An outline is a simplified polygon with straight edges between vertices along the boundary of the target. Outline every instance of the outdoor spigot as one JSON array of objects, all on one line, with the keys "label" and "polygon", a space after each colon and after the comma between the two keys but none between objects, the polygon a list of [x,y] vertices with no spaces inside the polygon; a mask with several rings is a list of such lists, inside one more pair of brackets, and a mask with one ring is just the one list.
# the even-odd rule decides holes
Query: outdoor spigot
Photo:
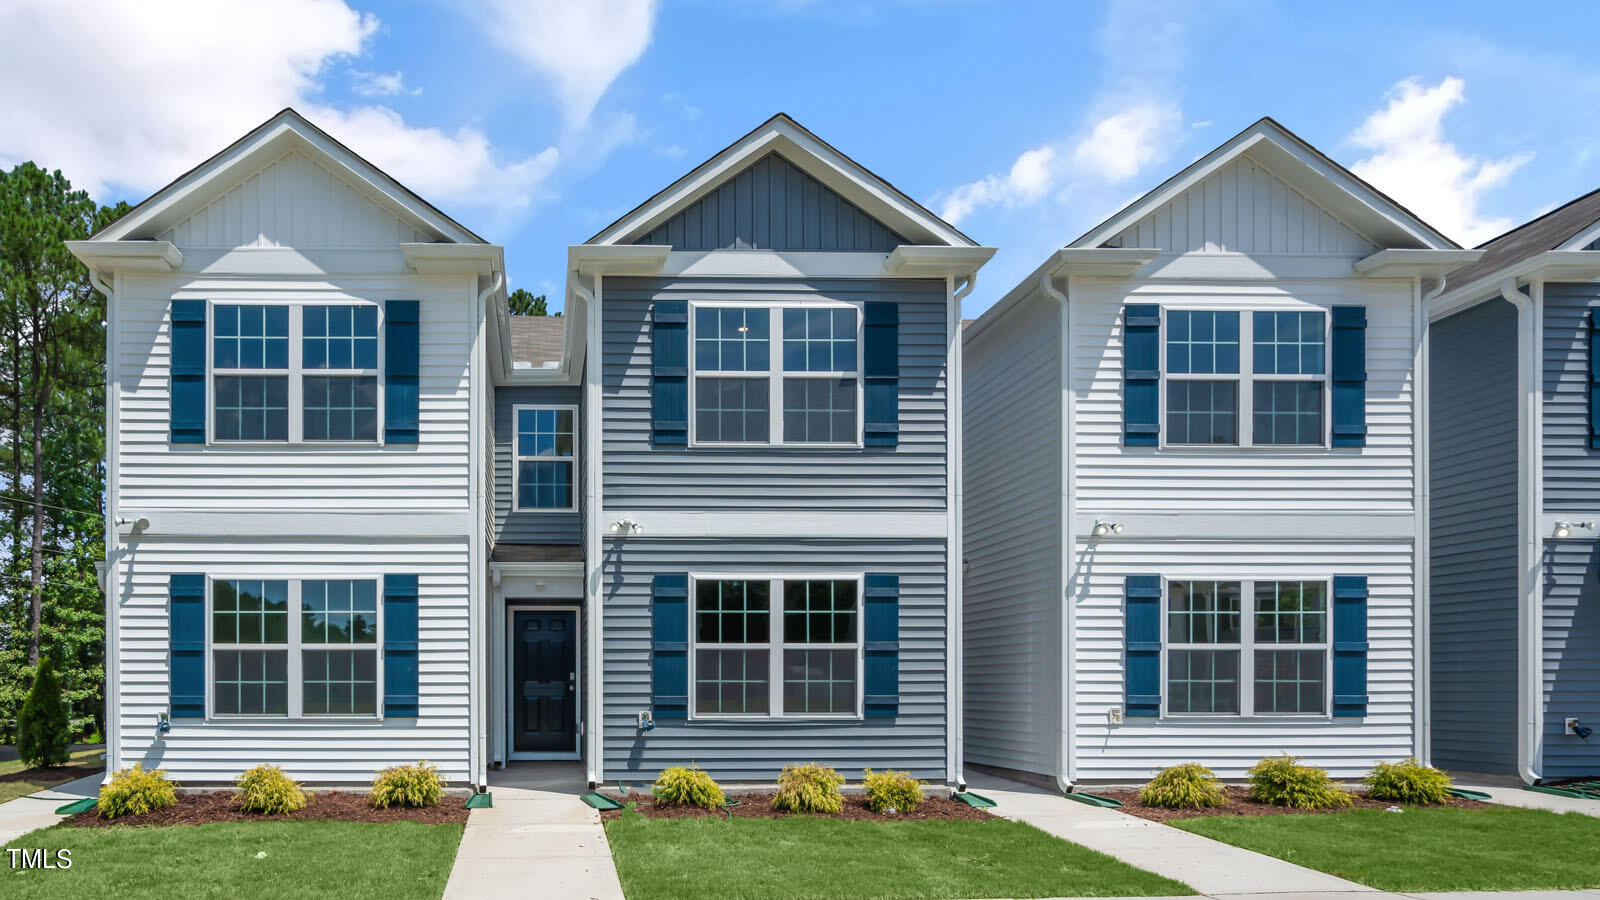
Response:
[{"label": "outdoor spigot", "polygon": [[158,716],[157,728],[158,734],[167,734],[170,730],[170,717],[168,712],[160,712]]}]

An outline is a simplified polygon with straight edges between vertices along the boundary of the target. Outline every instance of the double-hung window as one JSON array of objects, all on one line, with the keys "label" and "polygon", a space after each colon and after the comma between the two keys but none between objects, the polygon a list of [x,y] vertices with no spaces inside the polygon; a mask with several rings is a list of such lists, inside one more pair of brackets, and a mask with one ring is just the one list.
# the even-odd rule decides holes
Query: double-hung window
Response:
[{"label": "double-hung window", "polygon": [[576,430],[577,408],[569,406],[557,407],[517,406],[513,408],[515,430],[514,445],[515,458],[514,491],[517,510],[546,511],[570,511],[575,508]]},{"label": "double-hung window", "polygon": [[1164,351],[1164,442],[1170,446],[1322,446],[1326,444],[1327,364],[1327,315],[1321,310],[1272,310],[1256,311],[1167,309]]},{"label": "double-hung window", "polygon": [[774,305],[744,306],[695,305],[692,318],[693,340],[692,441],[698,445],[757,444],[800,446],[858,446],[861,432],[860,309],[853,304],[831,303],[788,306]]},{"label": "double-hung window", "polygon": [[379,317],[376,304],[280,305],[216,304],[212,318],[211,366],[214,389],[213,416],[215,441],[326,442],[377,442],[380,418]]},{"label": "double-hung window", "polygon": [[300,717],[338,716],[370,717],[378,715],[379,681],[379,615],[378,582],[374,579],[285,579],[237,578],[210,581],[210,639],[211,709],[215,716]]},{"label": "double-hung window", "polygon": [[804,718],[855,717],[860,714],[861,680],[860,604],[862,579],[854,577],[777,578],[695,577],[693,586],[692,711],[696,718],[743,717]]},{"label": "double-hung window", "polygon": [[1168,715],[1258,716],[1277,715],[1327,715],[1329,692],[1329,613],[1327,580],[1168,580],[1166,584],[1165,701]]}]

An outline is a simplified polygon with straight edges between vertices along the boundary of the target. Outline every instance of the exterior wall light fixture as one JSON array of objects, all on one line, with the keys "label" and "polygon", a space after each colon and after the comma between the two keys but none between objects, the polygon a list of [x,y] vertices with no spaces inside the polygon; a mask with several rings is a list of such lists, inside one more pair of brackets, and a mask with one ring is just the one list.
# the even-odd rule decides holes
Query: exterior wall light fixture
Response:
[{"label": "exterior wall light fixture", "polygon": [[1115,523],[1104,520],[1096,520],[1092,529],[1092,535],[1098,537],[1104,537],[1112,535],[1120,535],[1124,529],[1122,523]]}]

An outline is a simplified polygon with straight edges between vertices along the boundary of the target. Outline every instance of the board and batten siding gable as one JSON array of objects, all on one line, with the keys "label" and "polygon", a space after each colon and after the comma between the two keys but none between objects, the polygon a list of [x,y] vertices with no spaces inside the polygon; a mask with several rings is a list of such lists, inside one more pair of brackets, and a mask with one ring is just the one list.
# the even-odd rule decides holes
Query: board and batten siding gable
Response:
[{"label": "board and batten siding gable", "polygon": [[[120,665],[120,704],[109,712],[121,738],[120,764],[165,769],[169,776],[184,784],[225,783],[253,765],[273,762],[301,781],[355,785],[367,784],[378,768],[428,759],[449,782],[462,783],[469,779],[469,600],[467,539],[392,539],[381,543],[301,540],[285,537],[242,541],[147,540],[129,546],[108,574],[108,585],[119,610],[115,646]],[[419,714],[415,719],[179,719],[165,736],[156,732],[157,717],[169,708],[168,619],[169,578],[174,573],[203,573],[213,576],[376,578],[392,573],[417,574],[419,590],[418,620]]]},{"label": "board and batten siding gable", "polygon": [[1511,304],[1497,298],[1432,324],[1430,340],[1430,602],[1432,763],[1447,769],[1511,774],[1517,767],[1518,608],[1517,417],[1517,315]]},{"label": "board and batten siding gable", "polygon": [[1588,515],[1600,510],[1600,451],[1589,448],[1589,317],[1592,310],[1600,309],[1600,283],[1547,283],[1542,286],[1544,299],[1542,455],[1543,469],[1543,510]]},{"label": "board and batten siding gable", "polygon": [[159,235],[159,239],[171,242],[181,249],[288,248],[300,249],[375,249],[396,247],[399,243],[433,241],[434,237],[412,227],[332,171],[301,152],[290,152],[250,175],[203,208]]},{"label": "board and batten siding gable", "polygon": [[1575,717],[1592,728],[1600,724],[1600,557],[1596,541],[1545,541],[1542,672],[1544,707],[1542,721],[1543,757],[1539,772],[1542,778],[1594,777],[1600,770],[1600,743],[1564,733],[1564,718]]},{"label": "board and batten siding gable", "polygon": [[[604,615],[604,770],[607,780],[649,781],[664,767],[694,762],[722,781],[773,782],[784,764],[818,761],[856,779],[863,767],[907,769],[916,777],[942,782],[946,779],[946,558],[943,540],[901,539],[844,542],[817,538],[688,540],[645,537],[627,540],[620,553],[608,553],[599,568],[600,606]],[[659,573],[714,574],[718,572],[796,575],[858,571],[899,575],[899,707],[896,718],[730,721],[656,718],[656,729],[644,735],[638,730],[638,712],[651,709],[652,580]]]},{"label": "board and batten siding gable", "polygon": [[[947,287],[943,281],[884,279],[826,280],[655,279],[620,277],[605,279],[603,299],[603,487],[607,508],[695,511],[739,510],[864,509],[891,511],[944,511],[946,505],[947,415],[946,403]],[[654,301],[732,300],[765,303],[810,297],[850,301],[895,301],[899,307],[899,441],[897,447],[856,449],[714,448],[653,445],[651,438],[651,306]]]},{"label": "board and batten siding gable", "polygon": [[[1408,513],[1414,511],[1414,327],[1410,281],[1353,279],[1320,281],[1240,283],[1074,279],[1071,286],[1073,358],[1072,380],[1077,400],[1075,439],[1077,446],[1076,492],[1081,512],[1327,511]],[[1361,449],[1285,448],[1127,448],[1123,446],[1123,306],[1129,303],[1158,304],[1166,308],[1234,310],[1329,310],[1336,305],[1366,306],[1366,401],[1367,445]]]},{"label": "board and batten siding gable", "polygon": [[1058,309],[1054,303],[1037,296],[964,346],[964,574],[963,604],[966,760],[971,763],[1052,775],[1057,765],[1056,723],[1061,713],[1062,674],[1060,617],[1061,551],[1062,392],[1060,382],[1061,347]]},{"label": "board and batten siding gable", "polygon": [[633,243],[670,246],[679,251],[750,249],[785,251],[831,251],[887,253],[902,244],[911,243],[776,153],[770,153],[726,180],[721,185],[659,225]]},{"label": "board and batten siding gable", "polygon": [[[494,533],[496,542],[515,544],[578,544],[582,542],[581,512],[535,512],[514,510],[516,425],[513,419],[514,407],[523,405],[544,406],[581,406],[581,386],[503,386],[496,389],[494,415]],[[576,473],[573,488],[578,508],[583,504],[581,465]],[[581,410],[574,427],[581,440],[582,432]],[[578,460],[582,458],[583,449],[580,444]]]},{"label": "board and batten siding gable", "polygon": [[[1077,779],[1123,782],[1146,782],[1157,770],[1179,762],[1199,762],[1226,779],[1243,779],[1247,769],[1264,756],[1287,752],[1327,769],[1335,778],[1352,779],[1365,775],[1376,760],[1396,760],[1414,753],[1413,551],[1409,542],[1307,540],[1266,544],[1260,541],[1143,541],[1126,537],[1076,546],[1077,573],[1072,600],[1076,610],[1076,686],[1075,707]],[[1159,574],[1167,578],[1231,579],[1353,574],[1368,577],[1368,707],[1364,719],[1259,716],[1252,719],[1209,717],[1128,718],[1121,725],[1109,725],[1107,711],[1124,706],[1124,585],[1127,575]]]},{"label": "board and batten siding gable", "polygon": [[[469,503],[471,350],[476,331],[469,300],[473,286],[468,278],[395,276],[317,280],[212,279],[199,275],[126,277],[119,278],[115,351],[119,376],[119,503],[121,508],[258,509],[309,512],[373,509],[467,509]],[[169,441],[170,304],[172,299],[206,299],[218,303],[307,303],[399,299],[420,300],[419,441],[408,445],[319,446],[315,444],[175,445]]]},{"label": "board and batten siding gable", "polygon": [[1105,242],[1107,247],[1158,248],[1171,253],[1211,254],[1216,253],[1283,254],[1361,258],[1379,249],[1371,242],[1245,154],[1233,160]]}]

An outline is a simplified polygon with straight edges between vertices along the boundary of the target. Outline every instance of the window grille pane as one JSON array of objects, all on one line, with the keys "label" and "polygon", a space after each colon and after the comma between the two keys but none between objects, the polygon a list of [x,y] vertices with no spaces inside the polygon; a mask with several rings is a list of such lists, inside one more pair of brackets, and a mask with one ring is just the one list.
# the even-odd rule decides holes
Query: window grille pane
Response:
[{"label": "window grille pane", "polygon": [[377,379],[373,376],[305,376],[303,380],[304,402],[304,439],[309,440],[348,441],[353,440],[369,441],[376,439],[377,401]]},{"label": "window grille pane", "polygon": [[216,712],[221,715],[288,715],[287,650],[214,650],[213,654],[214,680],[213,690]]},{"label": "window grille pane", "polygon": [[546,456],[557,457],[569,457],[573,456],[575,420],[572,409],[519,409],[517,420],[517,456],[522,457]]},{"label": "window grille pane", "polygon": [[1171,380],[1167,383],[1167,433],[1171,444],[1237,444],[1237,383],[1230,381],[1197,381]]},{"label": "window grille pane", "polygon": [[302,655],[302,712],[306,715],[372,715],[376,713],[376,680],[377,650],[305,650]]},{"label": "window grille pane", "polygon": [[783,711],[787,714],[854,714],[856,710],[857,681],[856,650],[837,650],[791,649],[784,652]]},{"label": "window grille pane", "polygon": [[1253,386],[1253,441],[1257,444],[1286,445],[1321,445],[1323,441],[1323,385],[1321,381],[1272,382],[1256,381]]},{"label": "window grille pane", "polygon": [[696,643],[767,643],[770,638],[770,582],[763,580],[704,580],[696,582]]},{"label": "window grille pane", "polygon": [[770,696],[769,651],[765,649],[699,649],[696,653],[695,713],[702,715],[753,714],[764,715],[770,712]]},{"label": "window grille pane", "polygon": [[1263,714],[1285,713],[1320,714],[1324,711],[1325,685],[1325,652],[1321,650],[1294,650],[1273,649],[1255,651],[1255,712]]},{"label": "window grille pane", "polygon": [[376,582],[371,580],[307,580],[302,583],[302,629],[301,640],[303,644],[375,644],[377,639],[377,597]]},{"label": "window grille pane", "polygon": [[1186,650],[1174,649],[1169,651],[1167,689],[1169,711],[1173,713],[1202,713],[1235,714],[1239,713],[1239,650]]},{"label": "window grille pane", "polygon": [[795,443],[854,443],[856,439],[857,382],[853,379],[786,379],[783,384],[784,410],[784,441]]},{"label": "window grille pane", "polygon": [[1168,585],[1168,642],[1174,644],[1238,644],[1241,639],[1241,582],[1193,581],[1170,581]]},{"label": "window grille pane", "polygon": [[220,369],[284,369],[288,367],[288,306],[219,305],[214,308],[215,320],[213,324],[213,367]]},{"label": "window grille pane", "polygon": [[518,492],[517,507],[523,509],[568,509],[572,508],[572,477],[573,463],[566,461],[537,461],[523,460],[518,463]]},{"label": "window grille pane", "polygon": [[213,644],[286,644],[288,639],[288,581],[258,580],[218,580],[213,585]]},{"label": "window grille pane", "polygon": [[1167,372],[1183,374],[1237,374],[1239,370],[1239,315],[1237,311],[1200,311],[1170,310],[1167,315],[1168,330],[1167,345]]},{"label": "window grille pane", "polygon": [[215,432],[217,440],[287,440],[288,401],[286,376],[216,376]]},{"label": "window grille pane", "polygon": [[695,366],[698,371],[769,371],[769,349],[770,311],[766,308],[742,308],[698,307],[695,311]]},{"label": "window grille pane", "polygon": [[855,372],[857,368],[857,314],[855,309],[819,308],[783,309],[783,369],[793,372]]},{"label": "window grille pane", "polygon": [[696,412],[697,440],[705,442],[767,442],[770,438],[770,430],[768,381],[764,379],[720,378],[701,378],[696,381]]},{"label": "window grille pane", "polygon": [[1325,643],[1327,634],[1327,584],[1320,581],[1262,581],[1255,584],[1255,640],[1259,643]]},{"label": "window grille pane", "polygon": [[857,583],[853,580],[816,580],[812,581],[785,581],[784,586],[784,642],[789,643],[855,643],[857,633]]},{"label": "window grille pane", "polygon": [[1324,314],[1320,311],[1258,311],[1253,313],[1254,372],[1260,374],[1325,374],[1325,351]]},{"label": "window grille pane", "polygon": [[302,366],[307,369],[377,369],[377,309],[375,305],[341,306],[307,306],[303,308]]}]

